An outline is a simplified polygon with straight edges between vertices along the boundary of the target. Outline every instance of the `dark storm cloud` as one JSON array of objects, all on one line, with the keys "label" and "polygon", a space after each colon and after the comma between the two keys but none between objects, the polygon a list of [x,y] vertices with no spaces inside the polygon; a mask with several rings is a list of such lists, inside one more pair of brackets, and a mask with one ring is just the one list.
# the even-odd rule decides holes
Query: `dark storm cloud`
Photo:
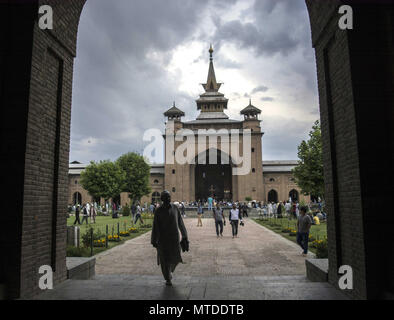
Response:
[{"label": "dark storm cloud", "polygon": [[[130,149],[143,149],[142,135],[145,130],[152,127],[162,129],[164,120],[163,113],[178,98],[187,112],[194,110],[193,97],[188,97],[190,102],[179,92],[177,79],[170,79],[163,68],[172,59],[172,51],[177,45],[190,38],[195,29],[199,14],[206,5],[216,1],[173,0],[164,2],[160,0],[136,1],[119,1],[96,0],[87,2],[81,18],[78,37],[78,45],[73,92],[72,127],[71,160],[80,160],[86,162],[91,159],[114,158]],[[86,143],[89,137],[94,137],[95,143]]]},{"label": "dark storm cloud", "polygon": [[302,0],[256,0],[250,11],[254,16],[255,22],[250,22],[244,23],[238,20],[223,22],[219,17],[215,20],[217,28],[215,38],[219,40],[219,46],[224,42],[230,41],[235,43],[241,48],[248,48],[253,49],[256,55],[271,55],[279,53],[286,56],[300,46],[310,45],[310,32],[306,13],[305,2]]},{"label": "dark storm cloud", "polygon": [[[142,151],[145,144],[141,139],[145,129],[154,128],[164,130],[164,120],[163,112],[170,107],[175,100],[178,107],[184,111],[189,118],[196,115],[195,97],[179,90],[181,75],[169,75],[165,68],[172,59],[174,50],[179,45],[195,40],[206,43],[213,42],[216,68],[241,69],[245,66],[240,62],[222,52],[221,48],[224,43],[234,43],[244,50],[253,52],[257,56],[281,54],[290,55],[301,47],[305,59],[314,60],[310,47],[310,34],[304,0],[256,0],[253,6],[241,14],[241,20],[222,21],[220,13],[231,9],[233,4],[240,0],[172,0],[168,1],[156,0],[133,1],[125,0],[95,0],[87,2],[83,11],[79,27],[77,57],[74,71],[70,161],[77,160],[84,162],[103,159],[115,159],[123,153],[130,151]],[[305,76],[315,91],[315,77],[313,68],[306,69],[305,64],[298,64],[292,69]],[[200,28],[209,22],[202,14],[208,11],[215,27],[210,34]],[[276,126],[267,143],[275,148],[277,139],[281,139]],[[203,48],[196,62],[207,61],[207,48]],[[252,13],[255,21],[251,23],[245,23],[242,17]],[[258,85],[251,93],[264,92],[266,87]],[[241,98],[242,94],[234,93],[235,97]]]}]

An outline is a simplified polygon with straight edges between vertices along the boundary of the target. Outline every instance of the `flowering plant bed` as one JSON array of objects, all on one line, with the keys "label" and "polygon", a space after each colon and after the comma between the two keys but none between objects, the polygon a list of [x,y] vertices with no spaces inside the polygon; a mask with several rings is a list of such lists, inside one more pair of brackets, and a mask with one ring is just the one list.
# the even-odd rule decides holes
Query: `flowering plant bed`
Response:
[{"label": "flowering plant bed", "polygon": [[152,228],[152,224],[144,224],[139,226],[141,227],[139,228],[147,229],[148,228]]},{"label": "flowering plant bed", "polygon": [[297,232],[296,230],[291,230],[289,234],[291,236],[296,236]]},{"label": "flowering plant bed", "polygon": [[119,236],[117,235],[109,235],[108,237],[108,241],[110,241],[117,242],[121,240]]},{"label": "flowering plant bed", "polygon": [[140,231],[136,228],[133,228],[133,227],[129,229],[129,233],[137,233]]},{"label": "flowering plant bed", "polygon": [[122,231],[118,234],[122,237],[125,237],[130,235],[130,232],[128,231]]},{"label": "flowering plant bed", "polygon": [[95,247],[105,247],[105,239],[100,239],[98,240],[94,240],[93,245]]}]

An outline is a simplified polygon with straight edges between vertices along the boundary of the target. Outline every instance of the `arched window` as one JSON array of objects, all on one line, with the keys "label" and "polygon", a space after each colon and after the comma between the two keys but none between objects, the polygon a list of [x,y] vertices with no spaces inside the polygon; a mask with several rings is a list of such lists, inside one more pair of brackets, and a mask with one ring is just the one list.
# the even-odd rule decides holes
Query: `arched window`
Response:
[{"label": "arched window", "polygon": [[172,174],[175,174],[175,169],[173,169],[172,172]]},{"label": "arched window", "polygon": [[271,202],[277,203],[278,201],[278,193],[274,190],[273,189],[269,191],[268,194],[268,201]]},{"label": "arched window", "polygon": [[159,182],[156,178],[154,181],[154,184],[158,184]]},{"label": "arched window", "polygon": [[270,178],[269,181],[271,182],[275,182],[275,179],[274,178]]},{"label": "arched window", "polygon": [[255,168],[252,168],[252,172],[255,173]]},{"label": "arched window", "polygon": [[158,192],[153,192],[152,195],[152,203],[156,203],[160,201],[160,193]]},{"label": "arched window", "polygon": [[176,192],[176,188],[174,186],[172,189],[172,192]]}]

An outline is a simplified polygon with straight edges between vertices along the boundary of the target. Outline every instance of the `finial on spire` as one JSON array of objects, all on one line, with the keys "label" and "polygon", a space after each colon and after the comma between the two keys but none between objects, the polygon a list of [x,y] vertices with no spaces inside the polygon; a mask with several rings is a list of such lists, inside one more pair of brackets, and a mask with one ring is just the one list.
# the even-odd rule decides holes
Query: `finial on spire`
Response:
[{"label": "finial on spire", "polygon": [[251,98],[249,98],[249,105],[253,105],[251,103]]},{"label": "finial on spire", "polygon": [[175,101],[173,101],[173,107],[177,106],[175,105]]},{"label": "finial on spire", "polygon": [[211,62],[213,58],[212,55],[214,51],[212,47],[212,44],[210,44],[210,50],[209,48],[210,58]]}]

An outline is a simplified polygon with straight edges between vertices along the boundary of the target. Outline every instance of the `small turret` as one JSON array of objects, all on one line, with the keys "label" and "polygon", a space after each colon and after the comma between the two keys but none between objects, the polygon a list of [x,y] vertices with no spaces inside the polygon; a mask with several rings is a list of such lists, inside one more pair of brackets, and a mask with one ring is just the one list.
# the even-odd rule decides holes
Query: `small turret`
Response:
[{"label": "small turret", "polygon": [[241,110],[240,114],[243,115],[245,120],[258,120],[258,114],[262,113],[261,112],[261,110],[251,104],[251,98],[249,101],[249,105],[242,110]]},{"label": "small turret", "polygon": [[175,102],[174,100],[173,106],[168,110],[164,113],[164,116],[168,117],[168,120],[172,120],[179,121],[181,120],[181,117],[185,116],[185,113],[179,109],[175,106]]}]

